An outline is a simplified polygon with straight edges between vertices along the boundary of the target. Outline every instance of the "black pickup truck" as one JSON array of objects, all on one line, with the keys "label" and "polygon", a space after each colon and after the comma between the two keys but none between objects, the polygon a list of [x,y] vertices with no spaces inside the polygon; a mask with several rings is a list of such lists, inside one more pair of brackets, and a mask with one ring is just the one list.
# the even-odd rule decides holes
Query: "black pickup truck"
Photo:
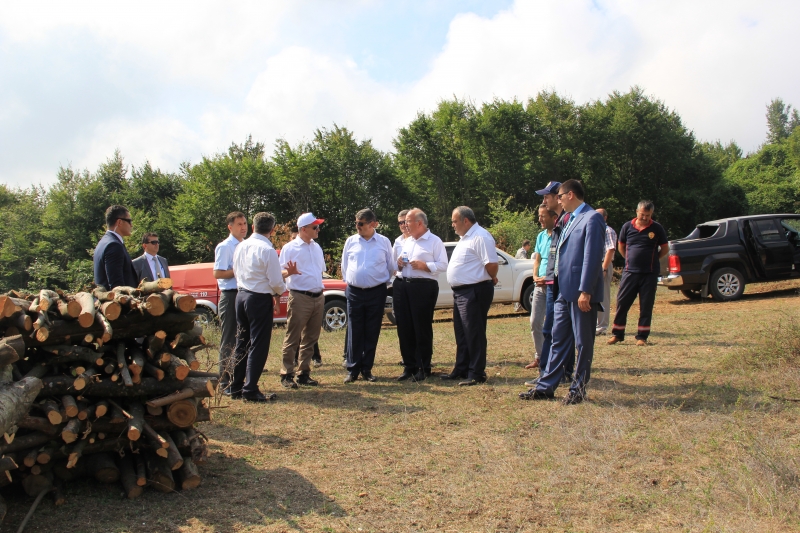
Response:
[{"label": "black pickup truck", "polygon": [[782,280],[800,277],[800,214],[772,214],[729,218],[707,222],[699,225],[686,238],[670,241],[670,253],[662,259],[662,272],[668,271],[668,275],[662,277],[659,283],[672,290],[679,290],[688,298],[698,298],[710,295],[716,300],[725,301],[735,300],[743,294],[745,285],[749,283]]}]

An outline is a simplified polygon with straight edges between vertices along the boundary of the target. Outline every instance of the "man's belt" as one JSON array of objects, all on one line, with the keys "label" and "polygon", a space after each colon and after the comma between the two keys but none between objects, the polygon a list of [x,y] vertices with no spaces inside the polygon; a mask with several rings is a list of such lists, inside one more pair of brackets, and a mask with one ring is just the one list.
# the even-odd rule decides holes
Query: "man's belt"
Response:
[{"label": "man's belt", "polygon": [[438,281],[433,279],[421,277],[416,277],[412,278],[408,277],[404,277],[400,278],[396,278],[408,283],[410,283],[429,282],[438,283]]},{"label": "man's belt", "polygon": [[371,287],[360,287],[353,285],[348,285],[348,287],[361,290],[364,291],[377,289],[381,287],[385,287],[387,285],[384,283]]},{"label": "man's belt", "polygon": [[290,292],[302,294],[313,298],[317,298],[323,294],[322,292],[316,292],[306,291],[302,290],[290,289]]},{"label": "man's belt", "polygon": [[491,284],[493,280],[484,280],[486,281],[476,282],[478,283],[460,285],[456,286],[452,286],[453,291],[454,290],[458,290],[467,289],[485,284]]},{"label": "man's belt", "polygon": [[234,288],[235,289],[225,289],[219,291],[221,292],[238,292],[238,289]]}]

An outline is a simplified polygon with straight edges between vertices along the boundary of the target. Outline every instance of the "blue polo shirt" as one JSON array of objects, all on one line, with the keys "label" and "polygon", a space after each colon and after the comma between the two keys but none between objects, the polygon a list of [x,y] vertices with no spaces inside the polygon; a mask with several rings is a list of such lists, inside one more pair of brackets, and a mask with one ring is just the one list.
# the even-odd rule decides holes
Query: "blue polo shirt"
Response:
[{"label": "blue polo shirt", "polygon": [[625,270],[632,273],[642,273],[657,274],[660,270],[658,247],[668,243],[666,232],[660,224],[652,220],[647,227],[639,229],[634,225],[635,219],[625,223],[619,233],[618,242],[626,244],[626,261]]},{"label": "blue polo shirt", "polygon": [[550,248],[552,236],[548,234],[547,230],[542,230],[537,237],[534,251],[539,254],[541,259],[539,269],[536,275],[539,277],[545,276],[547,272],[547,268],[550,254]]}]

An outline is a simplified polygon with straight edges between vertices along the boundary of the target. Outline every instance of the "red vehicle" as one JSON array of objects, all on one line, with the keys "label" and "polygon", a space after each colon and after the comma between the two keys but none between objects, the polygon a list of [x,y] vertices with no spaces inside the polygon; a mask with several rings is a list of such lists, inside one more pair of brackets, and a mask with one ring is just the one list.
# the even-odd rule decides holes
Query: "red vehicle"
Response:
[{"label": "red vehicle", "polygon": [[[219,298],[219,292],[217,281],[213,276],[213,263],[201,263],[184,265],[170,266],[170,272],[174,290],[194,296],[197,301],[197,310],[203,313],[201,320],[206,323],[216,317]],[[323,322],[323,327],[330,332],[346,327],[346,298],[345,294],[346,284],[343,280],[328,278],[323,280],[323,295],[325,299],[325,308]],[[286,321],[288,297],[288,291],[281,296],[279,312],[274,316],[274,322],[279,323]]]}]

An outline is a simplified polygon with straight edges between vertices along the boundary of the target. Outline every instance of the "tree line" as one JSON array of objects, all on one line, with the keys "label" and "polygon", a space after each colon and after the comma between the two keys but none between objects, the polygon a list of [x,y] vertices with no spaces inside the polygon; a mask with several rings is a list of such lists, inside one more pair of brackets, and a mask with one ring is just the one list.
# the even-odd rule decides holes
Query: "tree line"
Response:
[{"label": "tree line", "polygon": [[757,152],[744,156],[736,143],[699,142],[674,111],[636,86],[626,93],[613,92],[607,98],[580,105],[554,92],[542,92],[526,101],[496,99],[480,105],[456,98],[441,101],[431,113],[420,113],[395,135],[393,152],[383,152],[345,128],[335,125],[315,131],[312,139],[295,145],[279,139],[271,152],[250,137],[226,150],[166,172],[146,163],[129,167],[118,150],[93,172],[61,167],[51,187],[12,188],[0,184],[0,290],[30,287],[80,288],[92,280],[91,252],[103,231],[105,206],[122,203],[131,210],[135,231],[127,244],[133,256],[140,254],[140,237],[146,230],[159,233],[162,253],[173,264],[212,261],[215,245],[226,236],[225,214],[239,209],[250,217],[260,211],[272,211],[281,223],[289,223],[308,210],[327,220],[319,239],[333,266],[338,262],[344,240],[354,232],[353,217],[360,208],[371,207],[383,223],[381,231],[393,238],[398,231],[394,224],[398,210],[416,206],[428,212],[431,230],[446,240],[455,238],[449,221],[453,206],[472,206],[480,223],[491,230],[500,246],[514,252],[524,238],[536,238],[536,209],[542,199],[534,192],[550,181],[583,180],[589,204],[608,210],[609,224],[616,228],[633,217],[636,204],[645,197],[656,203],[656,216],[673,238],[687,235],[698,222],[749,213],[800,211],[800,118],[797,111],[777,98],[767,106],[768,139]]}]

